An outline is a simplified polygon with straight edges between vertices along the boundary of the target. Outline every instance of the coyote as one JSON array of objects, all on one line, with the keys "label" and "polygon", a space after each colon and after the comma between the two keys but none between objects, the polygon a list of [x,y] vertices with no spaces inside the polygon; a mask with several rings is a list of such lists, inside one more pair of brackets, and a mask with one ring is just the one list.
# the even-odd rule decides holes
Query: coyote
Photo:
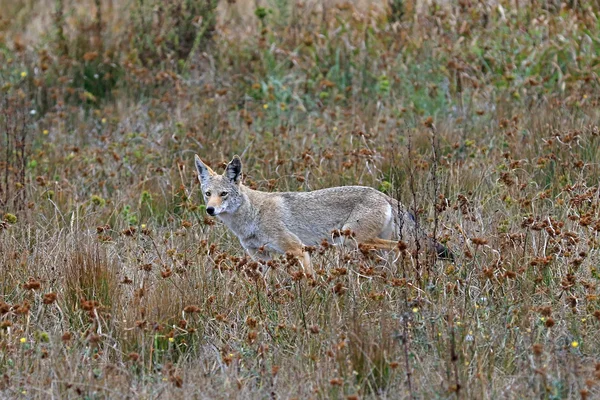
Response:
[{"label": "coyote", "polygon": [[336,244],[345,244],[349,242],[375,249],[398,249],[400,240],[406,240],[410,245],[417,236],[425,249],[443,258],[453,258],[448,249],[428,238],[418,230],[413,216],[395,199],[371,187],[355,186],[334,187],[307,192],[264,192],[251,189],[243,185],[241,179],[242,163],[237,154],[227,165],[223,175],[218,175],[195,154],[195,162],[208,214],[219,218],[239,239],[243,247],[252,258],[268,259],[268,253],[291,254],[299,259],[305,273],[314,277],[314,272],[306,246],[317,246],[325,239]]}]

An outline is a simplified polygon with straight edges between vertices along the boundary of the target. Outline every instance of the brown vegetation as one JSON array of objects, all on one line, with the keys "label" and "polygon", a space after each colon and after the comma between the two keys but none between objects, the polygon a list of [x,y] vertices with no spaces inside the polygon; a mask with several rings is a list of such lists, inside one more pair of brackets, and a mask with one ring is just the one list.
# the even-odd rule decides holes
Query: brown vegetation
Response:
[{"label": "brown vegetation", "polygon": [[[599,290],[600,176],[599,126],[600,16],[597,2],[499,1],[494,5],[471,1],[432,2],[390,1],[388,7],[368,3],[267,0],[259,2],[188,0],[118,2],[110,0],[0,1],[0,213],[0,397],[15,398],[293,398],[594,398],[600,394],[600,294]],[[420,225],[455,252],[454,264],[411,256],[404,251],[387,255],[322,246],[311,250],[318,277],[314,281],[286,271],[294,259],[273,260],[266,285],[231,233],[204,213],[193,163],[194,152],[216,167],[237,153],[244,159],[247,185],[265,190],[307,190],[343,184],[367,184],[398,197],[415,211]]]}]

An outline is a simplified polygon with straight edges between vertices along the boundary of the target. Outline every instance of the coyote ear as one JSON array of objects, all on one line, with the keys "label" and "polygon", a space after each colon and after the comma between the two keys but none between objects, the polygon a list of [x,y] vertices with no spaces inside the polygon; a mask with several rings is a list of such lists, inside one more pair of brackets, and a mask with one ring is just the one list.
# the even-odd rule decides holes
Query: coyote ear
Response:
[{"label": "coyote ear", "polygon": [[236,154],[232,160],[227,166],[225,172],[225,176],[232,182],[237,184],[240,182],[241,178],[242,164],[240,159]]},{"label": "coyote ear", "polygon": [[209,167],[202,162],[198,155],[195,155],[195,163],[198,173],[198,177],[202,185],[204,185],[208,180],[210,176],[215,175],[214,171]]}]

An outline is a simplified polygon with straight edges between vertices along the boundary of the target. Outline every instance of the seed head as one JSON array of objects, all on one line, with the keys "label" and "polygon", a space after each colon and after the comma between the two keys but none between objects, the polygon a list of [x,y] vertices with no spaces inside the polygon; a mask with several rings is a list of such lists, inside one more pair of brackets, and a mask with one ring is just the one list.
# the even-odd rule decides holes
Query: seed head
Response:
[{"label": "seed head", "polygon": [[53,292],[45,294],[44,293],[43,299],[43,303],[47,305],[51,304],[55,302],[57,298],[57,294]]},{"label": "seed head", "polygon": [[36,290],[40,288],[41,287],[41,283],[33,278],[31,276],[27,282],[23,284],[23,288],[27,290]]},{"label": "seed head", "polygon": [[488,242],[488,240],[484,238],[473,238],[471,239],[474,245],[475,244],[477,246],[486,245]]},{"label": "seed head", "polygon": [[189,305],[184,308],[184,312],[189,313],[196,313],[200,312],[201,309],[197,306],[193,305]]}]

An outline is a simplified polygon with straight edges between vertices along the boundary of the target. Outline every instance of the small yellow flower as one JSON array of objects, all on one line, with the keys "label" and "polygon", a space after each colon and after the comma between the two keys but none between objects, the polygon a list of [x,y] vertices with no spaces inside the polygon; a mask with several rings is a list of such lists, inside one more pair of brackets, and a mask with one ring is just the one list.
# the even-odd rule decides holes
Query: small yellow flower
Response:
[{"label": "small yellow flower", "polygon": [[42,131],[43,135],[48,135],[49,133],[50,132],[46,129],[45,129]]},{"label": "small yellow flower", "polygon": [[268,104],[264,104],[263,107],[265,110],[268,109],[269,105]]},{"label": "small yellow flower", "polygon": [[176,340],[172,337],[171,337],[168,339],[170,343],[172,343]]},{"label": "small yellow flower", "polygon": [[101,121],[102,124],[105,124],[107,120],[105,119],[107,118],[102,118]]},{"label": "small yellow flower", "polygon": [[25,337],[21,337],[23,338],[20,338],[20,343],[24,344],[25,342],[26,344],[27,340]]},{"label": "small yellow flower", "polygon": [[586,318],[582,318],[581,321],[583,323],[587,322],[586,321]]},{"label": "small yellow flower", "polygon": [[577,348],[579,346],[579,342],[575,341],[572,341],[571,345],[573,348]]},{"label": "small yellow flower", "polygon": [[333,131],[337,131],[338,128],[334,126],[333,129]]},{"label": "small yellow flower", "polygon": [[24,72],[21,72],[20,76],[23,78],[27,77],[27,75],[28,75],[26,71],[22,71]]},{"label": "small yellow flower", "polygon": [[413,313],[416,313],[420,310],[416,307],[415,307],[412,309]]},{"label": "small yellow flower", "polygon": [[141,224],[141,228],[144,229],[146,229],[147,225],[145,224]]},{"label": "small yellow flower", "polygon": [[456,324],[457,326],[461,326],[463,324],[459,321],[457,321]]}]

